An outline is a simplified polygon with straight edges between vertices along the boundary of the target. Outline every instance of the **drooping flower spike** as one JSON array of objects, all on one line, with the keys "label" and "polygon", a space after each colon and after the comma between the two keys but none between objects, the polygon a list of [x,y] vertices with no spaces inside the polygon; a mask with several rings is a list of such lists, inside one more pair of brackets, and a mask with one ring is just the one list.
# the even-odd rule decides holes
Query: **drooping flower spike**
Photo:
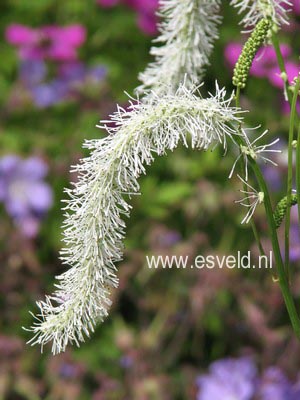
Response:
[{"label": "drooping flower spike", "polygon": [[[241,190],[240,191],[241,193],[246,195],[243,199],[235,201],[235,202],[240,204],[247,208],[248,210],[245,216],[241,222],[241,224],[248,223],[249,223],[258,205],[263,203],[264,201],[264,194],[263,192],[259,192],[248,183],[242,178],[238,175],[238,177],[241,181],[243,184],[245,188],[245,189]],[[245,190],[247,188],[249,188],[249,190]]]},{"label": "drooping flower spike", "polygon": [[139,191],[138,177],[145,172],[145,165],[151,163],[156,155],[164,155],[166,151],[175,149],[180,142],[193,148],[205,150],[219,142],[225,149],[227,139],[237,134],[235,126],[241,123],[240,110],[230,106],[232,96],[226,99],[226,90],[217,88],[217,94],[206,99],[199,97],[182,84],[174,95],[168,94],[162,97],[152,92],[151,102],[132,102],[128,110],[124,110],[120,106],[109,122],[105,121],[99,126],[107,130],[108,136],[102,139],[86,141],[85,145],[92,153],[73,169],[80,175],[72,190],[68,190],[69,198],[66,202],[64,228],[64,239],[66,246],[62,253],[62,260],[71,268],[58,277],[57,290],[44,301],[39,302],[40,313],[31,330],[35,334],[30,343],[43,345],[52,341],[52,352],[56,354],[65,350],[68,343],[80,344],[93,331],[96,324],[107,316],[111,302],[110,290],[118,286],[115,263],[122,259],[122,253],[125,224],[122,218],[128,215],[131,208],[126,199]]},{"label": "drooping flower spike", "polygon": [[249,138],[249,134],[244,130],[242,130],[245,143],[244,145],[240,145],[240,152],[234,163],[228,178],[231,179],[238,161],[243,157],[245,172],[245,180],[248,181],[248,156],[255,160],[261,160],[274,166],[277,166],[276,162],[269,158],[264,155],[264,153],[281,153],[282,150],[269,148],[279,142],[280,139],[278,138],[268,144],[259,145],[257,144],[267,133],[268,135],[268,130],[264,131],[261,135],[251,142],[250,142]]},{"label": "drooping flower spike", "polygon": [[155,57],[155,61],[149,64],[144,72],[138,76],[142,84],[137,90],[138,93],[143,93],[149,89],[153,89],[157,95],[163,94],[167,88],[173,94],[186,75],[187,78],[185,83],[186,87],[191,87],[200,82],[204,72],[205,67],[209,64],[209,57],[213,49],[213,45],[218,36],[218,25],[222,18],[218,15],[220,7],[220,0],[160,0],[160,15],[163,20],[159,27],[161,35],[154,41],[162,44],[161,46],[151,48],[151,54]]},{"label": "drooping flower spike", "polygon": [[287,14],[287,12],[292,5],[289,0],[231,0],[230,4],[239,9],[239,14],[244,13],[246,14],[241,21],[241,24],[246,28],[246,32],[252,31],[260,20],[266,18],[271,20],[275,26],[280,26],[284,24],[289,24]]}]

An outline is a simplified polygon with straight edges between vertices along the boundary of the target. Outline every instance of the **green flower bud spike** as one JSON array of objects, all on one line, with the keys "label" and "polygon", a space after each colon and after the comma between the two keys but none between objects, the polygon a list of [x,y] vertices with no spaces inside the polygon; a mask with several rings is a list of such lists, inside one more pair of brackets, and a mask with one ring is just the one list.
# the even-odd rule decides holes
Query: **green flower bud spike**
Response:
[{"label": "green flower bud spike", "polygon": [[241,54],[238,60],[234,69],[233,81],[233,85],[234,85],[242,89],[245,88],[250,69],[254,58],[258,50],[265,41],[268,35],[269,30],[272,26],[272,22],[268,19],[264,18],[257,24],[254,30],[247,41],[244,46]]},{"label": "green flower bud spike", "polygon": [[274,214],[273,214],[276,226],[276,228],[279,228],[283,220],[286,213],[288,207],[291,207],[297,204],[297,196],[296,194],[292,194],[290,204],[288,205],[287,202],[287,196],[286,196],[281,200],[280,200],[275,209]]}]

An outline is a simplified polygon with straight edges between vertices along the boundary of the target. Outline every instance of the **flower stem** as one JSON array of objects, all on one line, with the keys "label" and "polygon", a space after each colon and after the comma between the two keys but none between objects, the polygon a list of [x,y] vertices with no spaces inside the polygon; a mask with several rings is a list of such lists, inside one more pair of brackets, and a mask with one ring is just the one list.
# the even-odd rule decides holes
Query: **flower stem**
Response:
[{"label": "flower stem", "polygon": [[289,86],[288,82],[287,75],[284,58],[281,52],[280,46],[277,34],[278,33],[274,32],[272,37],[272,41],[273,45],[276,55],[279,68],[281,72],[286,78],[287,79],[283,79],[284,85],[284,93],[285,93],[290,104],[291,106],[292,102],[292,95],[289,90]]},{"label": "flower stem", "polygon": [[279,244],[276,229],[270,197],[268,189],[265,181],[260,169],[254,159],[249,159],[251,166],[256,177],[261,190],[264,194],[264,203],[270,234],[278,275],[279,283],[284,299],[289,316],[295,333],[298,339],[300,340],[300,321],[290,289],[288,280],[286,276],[283,261],[281,256]]},{"label": "flower stem", "polygon": [[[259,249],[261,255],[265,255],[265,253],[260,237],[260,235],[256,227],[255,223],[253,219],[251,219],[251,222],[250,222],[254,237]],[[237,108],[241,107],[240,106],[240,87],[238,87],[236,88],[235,99],[235,103]],[[241,125],[240,123],[238,130],[241,131]],[[244,190],[246,190],[246,186],[244,183]]]},{"label": "flower stem", "polygon": [[299,123],[298,130],[297,142],[296,155],[296,185],[298,204],[298,223],[300,226],[300,125]]},{"label": "flower stem", "polygon": [[237,108],[241,107],[240,106],[240,87],[238,87],[236,88],[235,97],[235,103]]},{"label": "flower stem", "polygon": [[[294,130],[296,114],[296,110],[299,88],[300,90],[300,81],[299,77],[296,81],[296,84],[294,88],[294,92],[292,102],[290,120],[289,132],[288,151],[288,165],[287,188],[287,204],[291,203],[292,188],[293,180],[293,150]],[[290,235],[290,207],[287,208],[285,223],[285,268],[287,277],[289,277],[289,266],[290,260],[289,253],[290,247],[289,243]]]}]

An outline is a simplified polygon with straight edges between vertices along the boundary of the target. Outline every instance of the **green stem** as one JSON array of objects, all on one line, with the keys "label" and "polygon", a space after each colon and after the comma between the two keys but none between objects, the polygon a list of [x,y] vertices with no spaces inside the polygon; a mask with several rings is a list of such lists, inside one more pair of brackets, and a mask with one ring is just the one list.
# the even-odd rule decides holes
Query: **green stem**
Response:
[{"label": "green stem", "polygon": [[240,87],[238,87],[236,88],[235,97],[235,103],[237,108],[241,107],[240,106]]},{"label": "green stem", "polygon": [[261,255],[265,255],[265,251],[262,244],[259,233],[256,227],[255,223],[252,218],[251,221],[251,225],[255,239],[259,248],[260,253]]},{"label": "green stem", "polygon": [[281,255],[280,250],[273,213],[269,192],[263,176],[258,166],[254,160],[249,158],[250,163],[259,185],[261,190],[264,194],[264,203],[272,245],[273,250],[277,268],[279,283],[284,299],[286,306],[294,331],[298,339],[300,339],[300,321],[290,289],[289,284],[285,272],[283,261]]},{"label": "green stem", "polygon": [[[265,255],[265,252],[261,242],[260,236],[253,219],[251,219],[251,226],[255,240],[257,244],[261,255]],[[238,87],[236,88],[235,99],[236,107],[239,108],[240,106],[240,87]],[[241,131],[242,127],[240,123],[238,130]],[[247,189],[245,183],[244,186],[244,190],[246,190]]]},{"label": "green stem", "polygon": [[[288,165],[287,188],[287,204],[291,203],[292,190],[293,178],[293,150],[294,130],[296,114],[296,109],[299,89],[300,87],[300,79],[297,79],[296,84],[294,88],[294,92],[292,102],[290,118],[289,134],[288,149]],[[290,236],[290,215],[291,211],[289,206],[287,209],[285,223],[285,268],[287,277],[289,277],[289,269],[290,259],[289,254],[290,246],[289,242]]]},{"label": "green stem", "polygon": [[[272,40],[273,45],[276,55],[279,68],[282,74],[283,74],[287,77],[287,75],[284,58],[281,52],[280,46],[278,38],[277,33],[273,33]],[[289,86],[287,78],[286,81],[285,79],[283,80],[284,84],[284,90],[287,95],[290,106],[292,103],[292,95],[289,90]]]},{"label": "green stem", "polygon": [[[300,340],[300,321],[292,295],[289,286],[289,282],[285,273],[285,269],[280,250],[276,228],[276,226],[273,215],[273,211],[269,193],[265,180],[255,160],[249,157],[249,161],[258,183],[261,191],[264,193],[264,205],[273,249],[278,275],[278,280],[283,296],[293,329],[298,339]],[[279,65],[281,72],[287,74],[283,57],[281,53],[277,36],[274,32],[273,37],[273,43],[275,51],[277,55]],[[286,92],[291,105],[292,103],[292,98],[291,94],[288,90],[288,81],[284,82]],[[238,87],[236,93],[236,106],[239,107],[240,89]],[[237,138],[237,141],[240,145],[243,140],[241,138]],[[242,129],[240,125],[238,130]],[[299,136],[300,134],[300,128],[299,130]]]},{"label": "green stem", "polygon": [[298,222],[300,226],[300,125],[299,123],[298,130],[297,140],[296,157],[296,185],[298,204]]}]

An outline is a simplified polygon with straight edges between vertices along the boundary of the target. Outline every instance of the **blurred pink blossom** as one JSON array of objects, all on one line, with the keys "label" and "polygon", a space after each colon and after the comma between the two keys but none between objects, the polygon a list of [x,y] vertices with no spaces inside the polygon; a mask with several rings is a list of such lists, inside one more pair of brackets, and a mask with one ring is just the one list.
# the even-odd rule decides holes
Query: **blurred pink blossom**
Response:
[{"label": "blurred pink blossom", "polygon": [[299,16],[300,14],[300,4],[299,0],[292,0],[293,4],[293,6],[294,12],[298,14]]},{"label": "blurred pink blossom", "polygon": [[[299,0],[289,0],[292,6],[292,11],[296,13],[296,14],[300,14],[300,4]],[[291,9],[291,7],[286,5],[282,5],[287,9]]]},{"label": "blurred pink blossom", "polygon": [[77,59],[77,48],[83,44],[86,38],[86,32],[84,27],[80,25],[73,25],[62,27],[54,25],[50,26],[46,26],[36,29],[17,24],[12,24],[7,27],[5,34],[6,39],[9,43],[18,47],[21,59],[34,60],[50,59],[57,61],[71,61]]},{"label": "blurred pink blossom", "polygon": [[[268,77],[273,86],[280,88],[283,88],[283,81],[280,75],[280,70],[278,66],[274,66],[270,71],[270,73]],[[298,74],[300,70],[299,65],[293,62],[287,61],[286,60],[285,65],[289,83],[291,83]]]},{"label": "blurred pink blossom", "polygon": [[[291,111],[291,108],[289,102],[288,102],[284,100],[283,102],[282,100],[281,106],[281,110],[284,115],[289,115]],[[300,112],[300,103],[298,100],[297,105],[297,110],[299,114]]]}]

